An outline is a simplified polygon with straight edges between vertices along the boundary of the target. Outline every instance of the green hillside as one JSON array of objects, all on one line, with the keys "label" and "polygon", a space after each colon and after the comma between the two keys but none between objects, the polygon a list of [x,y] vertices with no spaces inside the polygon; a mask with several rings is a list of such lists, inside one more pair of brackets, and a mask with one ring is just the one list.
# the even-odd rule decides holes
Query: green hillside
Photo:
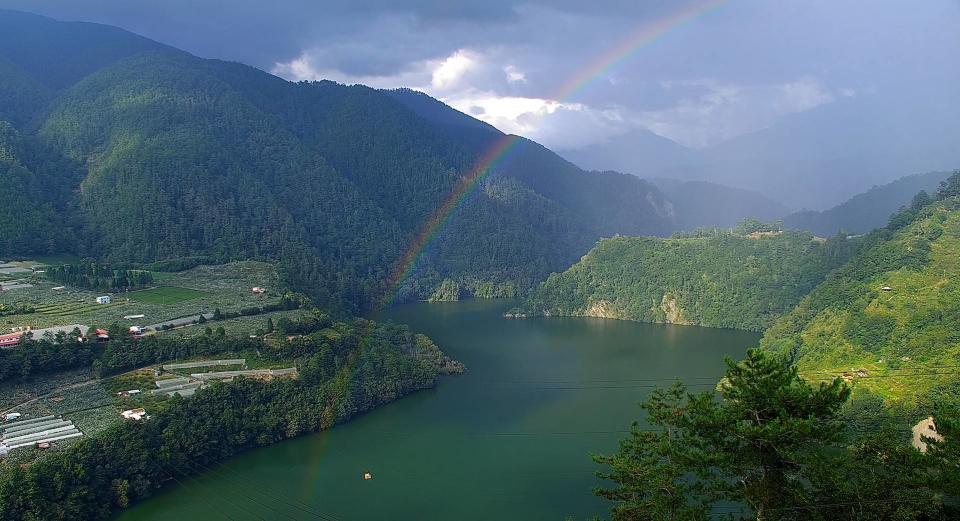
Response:
[{"label": "green hillside", "polygon": [[857,391],[867,390],[880,395],[889,402],[909,406],[948,386],[954,390],[957,382],[957,361],[960,354],[960,283],[956,280],[960,269],[960,201],[957,197],[960,174],[953,174],[952,184],[938,201],[925,205],[922,198],[893,218],[889,226],[870,235],[867,239],[869,245],[846,265],[834,272],[791,312],[766,332],[762,346],[779,351],[794,352],[805,375],[812,378],[847,373]]},{"label": "green hillside", "polygon": [[565,272],[552,274],[528,299],[524,308],[532,314],[592,316],[652,322],[660,322],[758,330],[762,330],[786,313],[832,269],[843,263],[856,247],[855,243],[839,237],[822,243],[806,232],[761,232],[750,234],[716,230],[709,233],[663,239],[640,237],[619,237],[603,240],[576,264]]},{"label": "green hillside", "polygon": [[79,182],[79,172],[67,161],[60,160],[41,143],[31,137],[18,132],[10,123],[0,120],[0,189],[5,194],[0,210],[0,255],[23,252],[54,253],[70,249],[75,243],[73,234],[67,225],[67,206],[72,194],[72,186]]},{"label": "green hillside", "polygon": [[[68,253],[123,265],[202,255],[219,262],[251,258],[281,261],[287,282],[324,304],[356,311],[370,308],[390,288],[391,276],[423,226],[484,155],[505,137],[502,133],[420,93],[343,86],[332,82],[293,83],[238,63],[201,59],[115,28],[91,24],[58,22],[37,16],[0,10],[0,52],[0,96],[5,132],[37,145],[24,157],[17,156],[18,170],[0,171],[0,184],[31,196],[6,210],[33,216],[0,240],[0,258],[35,254]],[[587,173],[537,144],[518,137],[510,152],[463,200],[419,257],[412,275],[397,289],[401,298],[427,297],[448,277],[470,291],[492,286],[520,291],[570,264],[604,234],[667,234],[676,226],[670,207],[654,185],[627,175]]]}]

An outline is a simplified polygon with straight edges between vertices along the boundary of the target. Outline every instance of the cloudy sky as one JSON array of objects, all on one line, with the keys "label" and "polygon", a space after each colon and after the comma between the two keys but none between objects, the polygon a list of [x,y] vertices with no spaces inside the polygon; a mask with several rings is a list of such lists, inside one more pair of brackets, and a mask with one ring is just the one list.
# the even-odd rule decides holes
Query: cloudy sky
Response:
[{"label": "cloudy sky", "polygon": [[350,1],[262,0],[0,0],[0,6],[30,11],[64,20],[93,21],[116,25],[203,56],[245,62],[291,80],[330,79],[379,87],[410,87],[424,91],[507,132],[518,133],[557,149],[577,148],[643,127],[688,146],[701,147],[771,125],[786,116],[850,98],[880,96],[890,100],[910,98],[912,85],[959,84],[960,72],[960,0],[710,0],[559,0],[553,1],[483,0]]}]

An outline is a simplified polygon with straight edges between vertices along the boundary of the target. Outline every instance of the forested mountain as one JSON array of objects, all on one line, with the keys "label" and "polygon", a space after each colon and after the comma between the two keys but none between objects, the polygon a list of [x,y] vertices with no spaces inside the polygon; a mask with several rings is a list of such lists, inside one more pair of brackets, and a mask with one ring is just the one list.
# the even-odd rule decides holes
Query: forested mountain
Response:
[{"label": "forested mountain", "polygon": [[72,187],[79,182],[78,170],[68,161],[64,161],[33,137],[21,134],[10,123],[0,120],[0,185],[6,194],[0,207],[0,252],[13,253],[23,251],[64,251],[73,247],[75,242],[72,232],[66,225],[67,204],[71,197]]},{"label": "forested mountain", "polygon": [[[865,237],[867,246],[846,265],[832,273],[792,311],[767,331],[761,345],[769,349],[795,353],[802,371],[832,374],[849,373],[859,391],[871,391],[896,404],[908,407],[915,406],[918,399],[932,400],[936,391],[956,392],[958,380],[955,368],[960,349],[960,287],[956,279],[960,263],[960,177],[960,172],[953,174],[935,202],[923,194],[915,198],[912,204],[891,218],[888,226]],[[903,374],[916,375],[907,379],[895,377]]]},{"label": "forested mountain", "polygon": [[[367,308],[387,291],[396,266],[416,241],[419,230],[485,154],[506,138],[503,134],[422,94],[406,91],[383,91],[328,82],[292,83],[242,64],[201,59],[111,27],[67,22],[0,10],[0,99],[4,100],[4,141],[30,143],[6,146],[2,183],[30,196],[3,210],[37,218],[5,220],[0,256],[70,251],[123,265],[201,254],[217,259],[269,258],[281,261],[290,282],[326,304],[346,302],[353,311]],[[483,282],[523,288],[576,260],[598,237],[616,234],[664,234],[677,227],[671,207],[654,185],[628,175],[587,173],[533,142],[519,138],[473,191],[468,192],[418,258],[413,274],[400,289],[400,296],[426,296],[447,276],[462,282],[468,289]]]},{"label": "forested mountain", "polygon": [[921,191],[935,194],[940,182],[950,176],[949,172],[929,172],[931,173],[909,175],[887,184],[873,187],[869,190],[853,197],[846,202],[824,211],[803,210],[784,217],[784,224],[789,228],[809,231],[820,236],[827,236],[842,232],[854,234],[865,233],[885,225],[892,214],[910,203],[912,197]]},{"label": "forested mountain", "polygon": [[658,178],[652,180],[673,205],[678,228],[685,230],[711,226],[732,227],[745,218],[751,218],[767,221],[782,217],[788,210],[785,206],[755,191],[740,189],[703,181],[681,181],[663,178]]},{"label": "forested mountain", "polygon": [[591,316],[632,320],[762,330],[786,313],[833,269],[847,260],[857,245],[841,236],[820,242],[808,233],[766,231],[754,228],[732,231],[716,230],[665,239],[637,237],[619,237],[603,240],[576,264],[565,272],[553,274],[531,294],[524,306],[525,311],[533,314]]}]

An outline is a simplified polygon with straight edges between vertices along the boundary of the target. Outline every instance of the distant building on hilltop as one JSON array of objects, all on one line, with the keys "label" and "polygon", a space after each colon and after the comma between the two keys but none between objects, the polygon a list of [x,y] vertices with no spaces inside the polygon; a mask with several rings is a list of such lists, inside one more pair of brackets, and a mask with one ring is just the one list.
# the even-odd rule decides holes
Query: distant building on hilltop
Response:
[{"label": "distant building on hilltop", "polygon": [[112,301],[110,296],[99,296],[97,297],[96,298],[96,303],[99,304],[108,304]]}]

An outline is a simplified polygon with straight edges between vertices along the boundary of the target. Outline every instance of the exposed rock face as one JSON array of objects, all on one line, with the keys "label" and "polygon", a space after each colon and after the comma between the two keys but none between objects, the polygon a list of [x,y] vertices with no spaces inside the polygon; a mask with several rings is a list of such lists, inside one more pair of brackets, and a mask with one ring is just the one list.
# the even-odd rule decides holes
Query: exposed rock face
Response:
[{"label": "exposed rock face", "polygon": [[685,318],[683,310],[679,306],[676,299],[668,293],[665,293],[662,298],[660,307],[665,317],[665,323],[688,325],[692,324],[692,322]]},{"label": "exposed rock face", "polygon": [[617,319],[624,319],[624,313],[614,304],[605,300],[597,300],[599,301],[592,302],[588,308],[582,312],[583,316],[600,318]]},{"label": "exposed rock face", "polygon": [[929,417],[915,424],[912,429],[912,445],[921,452],[926,452],[928,444],[923,438],[929,438],[938,441],[942,441],[944,437],[937,432],[933,417]]}]

